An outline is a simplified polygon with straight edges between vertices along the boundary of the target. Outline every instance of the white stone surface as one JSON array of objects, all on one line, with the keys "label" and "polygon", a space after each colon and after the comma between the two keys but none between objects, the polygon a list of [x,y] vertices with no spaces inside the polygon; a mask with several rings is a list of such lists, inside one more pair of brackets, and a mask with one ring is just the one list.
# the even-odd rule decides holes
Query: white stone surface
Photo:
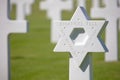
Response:
[{"label": "white stone surface", "polygon": [[73,4],[72,0],[64,0],[66,1],[62,0],[45,0],[41,2],[40,3],[40,9],[42,10],[46,10],[47,12],[48,19],[49,18],[52,20],[61,20],[62,17],[61,14],[63,10],[72,10],[73,6]]},{"label": "white stone surface", "polygon": [[94,18],[103,18],[109,21],[108,27],[106,29],[106,44],[109,50],[110,51],[106,53],[105,56],[105,61],[118,61],[118,26],[117,21],[120,17],[120,9],[117,5],[117,0],[113,0],[109,1],[110,0],[104,0],[105,7],[103,8],[96,6],[98,7],[94,6],[92,7],[91,12],[91,17]]},{"label": "white stone surface", "polygon": [[82,7],[86,8],[86,1],[88,0],[78,0],[78,6],[82,6]]},{"label": "white stone surface", "polygon": [[95,8],[99,8],[100,6],[100,0],[92,0],[92,4],[94,7]]},{"label": "white stone surface", "polygon": [[100,38],[100,34],[103,28],[105,28],[105,24],[107,24],[107,21],[103,20],[90,20],[90,18],[88,17],[86,12],[84,8],[82,7],[78,7],[71,20],[72,21],[56,21],[54,22],[54,26],[56,26],[60,27],[59,29],[60,39],[57,44],[54,50],[54,51],[59,52],[70,52],[71,56],[70,61],[70,71],[69,76],[70,80],[81,80],[79,79],[88,80],[92,80],[92,72],[91,68],[92,68],[91,58],[92,56],[87,52],[104,52],[108,50]]},{"label": "white stone surface", "polygon": [[[73,58],[70,58],[69,63],[69,80],[93,80],[93,75],[92,70],[93,72],[92,67],[92,55],[91,54],[87,54],[85,58],[84,62],[81,67],[78,67],[78,66]],[[84,71],[85,71],[85,72],[84,73]]]},{"label": "white stone surface", "polygon": [[11,8],[12,10],[12,5],[15,4],[16,6],[16,19],[19,20],[24,20],[26,15],[30,15],[32,11],[32,5],[34,2],[34,0],[13,0],[9,1],[11,2]]},{"label": "white stone surface", "polygon": [[8,8],[10,7],[9,4],[9,0],[0,0],[0,80],[10,80],[10,76],[9,72],[10,74],[9,70],[10,72],[9,67],[10,67],[9,63],[10,65],[9,61],[10,57],[9,55],[10,55],[9,51],[8,40],[8,35],[11,33],[26,33],[27,29],[27,25],[26,21],[22,20],[24,21],[19,20],[13,21],[14,20],[9,20],[8,16],[10,13]]},{"label": "white stone surface", "polygon": [[32,12],[32,6],[35,1],[36,0],[26,0],[29,2],[26,3],[25,12],[26,10],[26,15],[30,15]]},{"label": "white stone surface", "polygon": [[50,20],[51,19],[51,41],[52,43],[56,43],[59,39],[59,35],[57,34],[60,32],[57,32],[57,28],[53,26],[53,22],[52,21],[55,20],[61,20],[62,18],[62,16],[61,15],[63,10],[71,11],[73,8],[73,0],[45,0],[41,2],[40,3],[40,9],[42,10],[46,10],[47,12],[47,16]]}]

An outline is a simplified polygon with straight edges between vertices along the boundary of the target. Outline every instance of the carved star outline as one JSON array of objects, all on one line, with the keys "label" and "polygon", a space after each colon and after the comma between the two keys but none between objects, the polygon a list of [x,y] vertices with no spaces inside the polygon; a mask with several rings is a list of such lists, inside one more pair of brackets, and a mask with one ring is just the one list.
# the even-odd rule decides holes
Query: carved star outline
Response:
[{"label": "carved star outline", "polygon": [[[71,21],[55,21],[54,24],[60,28],[60,38],[54,50],[56,52],[70,52],[71,55],[73,59],[77,62],[78,66],[80,66],[88,53],[89,52],[104,52],[108,51],[108,50],[103,42],[100,37],[100,33],[101,34],[103,30],[106,26],[108,22],[109,21],[101,20],[90,20],[89,15],[88,17],[87,13],[83,7],[78,7],[73,16],[71,19]],[[77,31],[74,32],[74,30],[79,30],[77,29],[82,29],[78,35],[76,39],[77,40],[74,40],[70,37],[72,33],[76,33]],[[73,37],[75,36],[74,34]]]}]

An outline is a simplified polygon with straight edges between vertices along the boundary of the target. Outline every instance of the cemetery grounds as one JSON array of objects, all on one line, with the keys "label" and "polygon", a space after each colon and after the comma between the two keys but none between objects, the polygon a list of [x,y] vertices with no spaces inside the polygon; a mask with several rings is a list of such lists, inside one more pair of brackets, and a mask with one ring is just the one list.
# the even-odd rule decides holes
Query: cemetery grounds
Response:
[{"label": "cemetery grounds", "polygon": [[[50,24],[51,24],[49,19],[47,19],[46,15],[46,11],[43,11],[39,9],[39,0],[36,0],[34,4],[33,5],[32,11],[33,11],[31,15],[27,16],[27,19],[29,23],[29,29],[28,33],[24,34],[12,34],[9,36],[10,50],[10,59],[11,64],[10,68],[11,72],[11,80],[70,80],[68,79],[69,77],[69,53],[57,53],[53,52],[53,50],[55,46],[55,44],[50,43]],[[93,72],[94,80],[120,80],[120,61],[116,62],[110,62],[108,63],[104,61],[104,53],[94,53],[93,56]],[[75,6],[74,10],[70,12],[64,11],[63,10],[62,17],[65,20],[70,20],[77,6]],[[15,19],[15,6],[11,14],[11,18],[14,19]],[[119,33],[119,46],[120,44],[120,31]],[[104,33],[102,36],[104,40]],[[120,52],[120,46],[119,48],[119,54]],[[120,54],[119,56],[119,61],[120,59]],[[87,5],[87,7],[89,6],[91,5]],[[88,12],[89,14],[89,9]]]}]

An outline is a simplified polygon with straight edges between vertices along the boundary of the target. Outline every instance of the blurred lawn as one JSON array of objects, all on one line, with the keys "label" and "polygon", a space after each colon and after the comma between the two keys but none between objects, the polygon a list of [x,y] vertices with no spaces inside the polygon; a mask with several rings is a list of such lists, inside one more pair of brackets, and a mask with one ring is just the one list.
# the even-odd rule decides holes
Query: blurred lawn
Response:
[{"label": "blurred lawn", "polygon": [[[55,45],[50,43],[50,19],[49,21],[46,17],[46,12],[41,10],[39,10],[39,0],[36,0],[35,4],[33,6],[33,11],[31,15],[27,17],[27,19],[29,23],[29,32],[25,34],[12,34],[9,36],[10,40],[10,49],[11,55],[10,53],[11,59],[11,80],[68,80],[69,74],[68,67],[69,69],[69,54],[67,53],[54,53],[53,50],[55,46]],[[112,62],[108,63],[104,62],[104,54],[102,53],[93,53],[93,64],[94,80],[120,80],[120,62]],[[69,12],[64,11],[62,15],[63,15],[63,19],[68,19],[69,21],[75,11]],[[15,11],[13,11],[11,15],[13,18],[14,20]],[[88,4],[87,6],[89,6]]]}]

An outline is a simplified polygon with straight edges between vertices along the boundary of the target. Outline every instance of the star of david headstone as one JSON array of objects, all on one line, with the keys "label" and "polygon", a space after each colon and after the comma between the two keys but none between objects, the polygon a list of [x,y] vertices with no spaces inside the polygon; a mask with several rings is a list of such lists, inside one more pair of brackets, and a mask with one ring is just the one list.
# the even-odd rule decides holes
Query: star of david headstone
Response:
[{"label": "star of david headstone", "polygon": [[10,57],[9,59],[10,56],[8,48],[8,35],[11,33],[26,33],[27,31],[27,22],[23,20],[19,20],[13,21],[14,20],[9,20],[9,13],[10,15],[9,9],[10,5],[9,7],[9,0],[0,0],[0,80],[8,80],[10,79],[9,72],[10,74],[9,70],[10,72],[9,68],[10,66],[9,67],[10,62],[9,64],[10,59],[9,61]]},{"label": "star of david headstone", "polygon": [[12,8],[12,4],[15,4],[16,6],[16,19],[19,20],[24,20],[26,15],[29,15],[31,12],[32,7],[31,9],[31,7],[34,2],[34,0],[11,0],[11,10]]},{"label": "star of david headstone", "polygon": [[[106,55],[105,53],[105,61],[118,61],[118,23],[117,25],[118,20],[120,17],[120,6],[119,8],[117,1],[119,0],[114,0],[108,1],[110,0],[104,0],[105,7],[101,8],[100,6],[100,2],[99,4],[94,4],[96,3],[92,4],[97,6],[93,6],[91,10],[91,17],[94,18],[103,18],[109,21],[108,27],[106,29],[106,46],[108,47],[109,51],[109,53],[108,51]],[[94,0],[97,1],[99,0]]]},{"label": "star of david headstone", "polygon": [[58,26],[60,30],[59,29],[60,33],[59,33],[61,36],[54,50],[54,51],[59,52],[70,52],[71,56],[70,60],[69,75],[70,80],[78,80],[82,79],[87,80],[92,80],[92,69],[91,54],[88,54],[88,52],[104,52],[108,50],[102,41],[100,37],[100,34],[102,31],[106,26],[108,22],[104,20],[97,20],[99,21],[94,20],[90,20],[90,18],[88,17],[86,12],[84,8],[82,7],[78,7],[71,20],[72,21],[56,21],[54,22],[54,26]]},{"label": "star of david headstone", "polygon": [[51,20],[51,40],[52,43],[56,43],[59,39],[59,36],[57,30],[58,32],[58,27],[54,27],[53,24],[52,20],[53,21],[54,20],[61,20],[62,16],[61,17],[61,12],[64,10],[68,10],[66,11],[70,10],[69,11],[73,9],[73,1],[71,0],[47,0],[40,2],[40,9],[48,11],[47,12],[48,19],[49,17]]}]

